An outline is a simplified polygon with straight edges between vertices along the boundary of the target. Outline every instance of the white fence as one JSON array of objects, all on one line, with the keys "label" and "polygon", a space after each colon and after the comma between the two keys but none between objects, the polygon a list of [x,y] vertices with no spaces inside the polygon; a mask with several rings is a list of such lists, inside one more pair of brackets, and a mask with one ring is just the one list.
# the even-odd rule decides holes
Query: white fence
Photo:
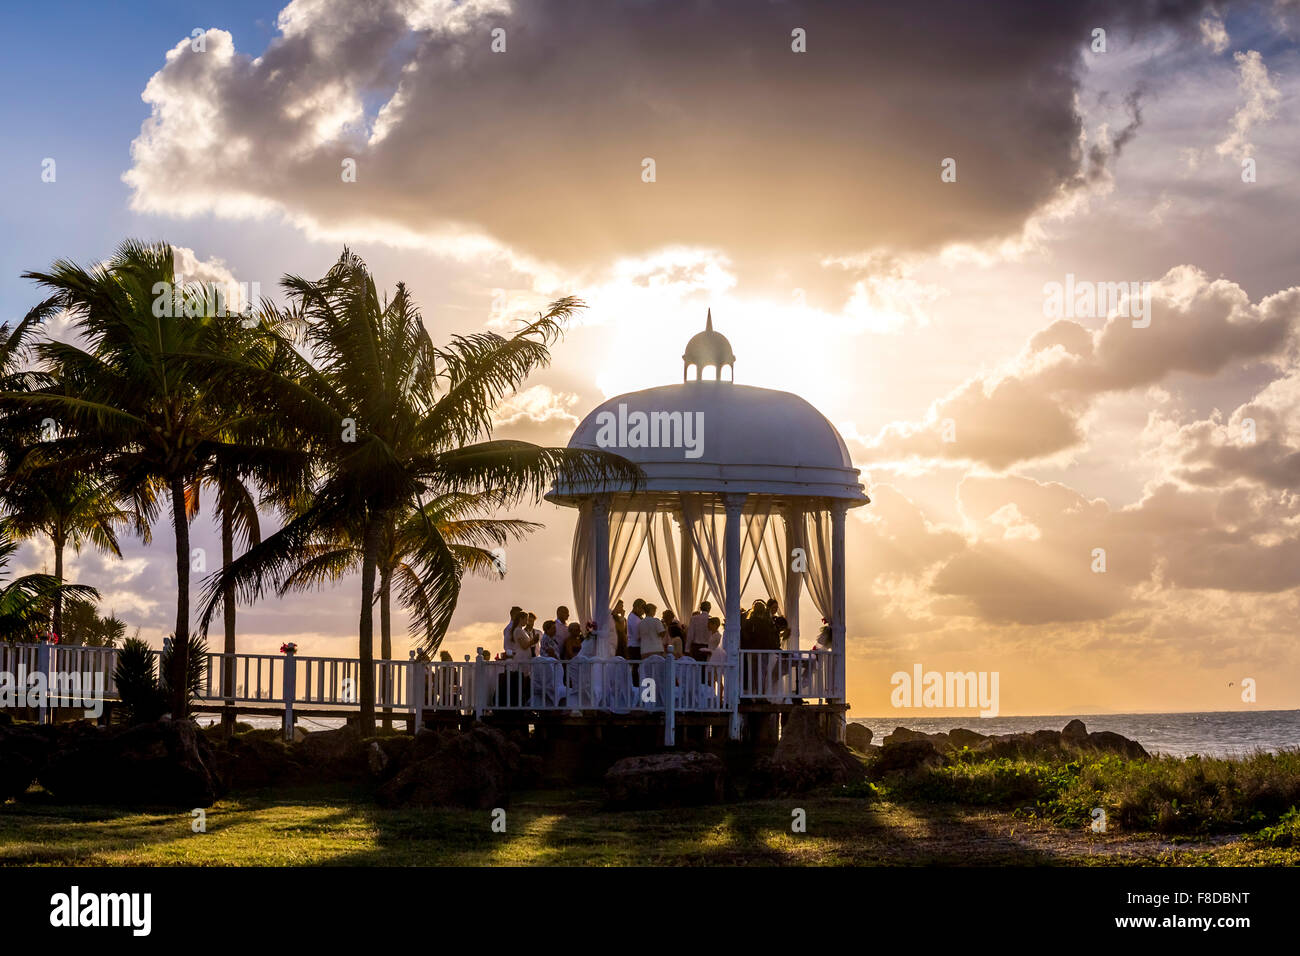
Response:
[{"label": "white fence", "polygon": [[[740,698],[784,702],[800,699],[837,699],[832,654],[818,651],[743,651],[737,666],[658,657],[634,663],[620,658],[531,659],[523,661],[416,661],[373,661],[376,710],[409,713],[419,725],[426,713],[474,715],[497,712],[552,712],[663,713],[666,739],[671,740],[677,713],[735,713]],[[359,708],[361,664],[357,659],[280,654],[208,653],[205,658],[197,701],[205,705],[266,705],[284,708],[286,733],[292,732],[294,707]],[[81,675],[82,687],[102,687],[103,698],[116,698],[116,648],[0,643],[0,672],[30,675],[42,670],[47,676],[48,707],[75,706],[83,699],[66,692],[66,675]]]},{"label": "white fence", "polygon": [[797,651],[766,651],[742,650],[741,655],[741,677],[742,697],[776,702],[817,698],[829,700],[841,697],[835,687],[834,656],[829,652],[813,650]]}]

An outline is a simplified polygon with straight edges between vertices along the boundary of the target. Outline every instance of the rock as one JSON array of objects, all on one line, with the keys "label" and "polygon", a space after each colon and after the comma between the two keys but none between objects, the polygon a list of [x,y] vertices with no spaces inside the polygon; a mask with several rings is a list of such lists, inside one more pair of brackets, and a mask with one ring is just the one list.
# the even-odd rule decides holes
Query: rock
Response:
[{"label": "rock", "polygon": [[313,779],[352,782],[367,779],[369,763],[360,730],[355,725],[346,725],[334,730],[308,733],[302,741],[293,745],[295,756],[313,775]]},{"label": "rock", "polygon": [[391,761],[388,756],[377,741],[371,740],[367,747],[367,757],[369,770],[373,776],[380,777]]},{"label": "rock", "polygon": [[1030,746],[1040,752],[1049,752],[1061,749],[1062,745],[1062,732],[1046,729],[1034,731],[1030,734]]},{"label": "rock", "polygon": [[852,749],[861,752],[866,752],[872,743],[873,732],[863,724],[850,722],[846,725],[845,736],[845,744]]},{"label": "rock", "polygon": [[695,752],[685,752],[628,757],[618,761],[604,774],[606,803],[609,808],[618,810],[707,805],[722,802],[725,794],[725,766],[717,755]]},{"label": "rock", "polygon": [[217,761],[222,781],[227,788],[235,790],[259,789],[282,783],[296,782],[306,777],[305,769],[293,756],[288,746],[281,740],[279,732],[254,732],[234,735],[216,749]]},{"label": "rock", "polygon": [[839,785],[860,781],[866,778],[866,764],[844,744],[828,740],[819,715],[810,710],[796,709],[788,715],[773,756],[757,759],[752,770],[746,796],[752,798],[799,793],[818,786]]},{"label": "rock", "polygon": [[0,803],[24,793],[36,779],[39,771],[45,766],[52,749],[49,728],[41,728],[34,725],[14,725],[10,724],[0,724]]},{"label": "rock", "polygon": [[511,786],[520,766],[520,750],[499,732],[476,724],[468,732],[446,733],[420,731],[410,749],[409,762],[376,792],[377,799],[383,806],[453,806],[474,809],[491,809],[507,806]]},{"label": "rock", "polygon": [[164,806],[188,809],[212,805],[220,790],[216,756],[210,741],[188,719],[141,724],[118,731],[102,730],[82,721],[62,727],[47,765],[39,771],[37,779],[57,800],[70,803],[133,806]]},{"label": "rock", "polygon": [[922,740],[929,741],[938,751],[943,752],[951,749],[955,746],[948,735],[943,733],[928,734],[899,727],[883,739],[882,743],[886,745],[893,743],[899,743]]},{"label": "rock", "polygon": [[1129,759],[1149,759],[1150,754],[1136,741],[1125,737],[1117,733],[1106,731],[1090,732],[1087,737],[1087,744],[1091,749],[1118,754]]},{"label": "rock", "polygon": [[883,738],[882,744],[887,745],[894,743],[899,743],[916,740],[926,740],[930,738],[927,734],[900,726],[895,728],[895,730]]},{"label": "rock", "polygon": [[948,740],[955,749],[968,748],[974,748],[986,740],[988,736],[963,728],[955,728],[948,733]]},{"label": "rock", "polygon": [[981,756],[993,759],[1006,758],[1057,756],[1063,754],[1061,731],[1040,730],[1029,733],[1016,733],[990,736],[972,749]]},{"label": "rock", "polygon": [[1112,732],[1088,732],[1081,721],[1072,720],[1063,731],[1041,730],[1032,732],[991,736],[972,748],[976,754],[989,759],[1022,757],[1029,758],[1066,756],[1081,750],[1115,753],[1131,759],[1143,759],[1149,756],[1139,743]]},{"label": "rock", "polygon": [[921,739],[887,743],[881,749],[879,755],[870,768],[870,775],[877,779],[889,773],[912,773],[922,769],[941,765],[943,757],[930,739]]},{"label": "rock", "polygon": [[408,764],[415,745],[414,738],[402,734],[372,738],[366,741],[368,768],[372,777],[381,780],[387,780]]}]

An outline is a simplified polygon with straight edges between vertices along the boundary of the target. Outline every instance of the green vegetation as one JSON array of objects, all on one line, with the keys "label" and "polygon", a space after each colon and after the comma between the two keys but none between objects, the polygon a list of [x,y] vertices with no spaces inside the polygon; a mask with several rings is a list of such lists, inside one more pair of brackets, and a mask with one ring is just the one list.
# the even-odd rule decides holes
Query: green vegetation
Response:
[{"label": "green vegetation", "polygon": [[1300,750],[1274,754],[1259,752],[1241,759],[1159,757],[1149,760],[1128,760],[1112,755],[1058,761],[1015,759],[978,760],[965,751],[952,755],[946,766],[926,769],[908,777],[850,789],[851,796],[1010,809],[1022,817],[1042,818],[1064,826],[1088,826],[1094,807],[1106,810],[1108,827],[1165,834],[1209,834],[1249,832],[1280,824],[1272,845],[1297,829],[1295,808],[1300,804]]},{"label": "green vegetation", "polygon": [[[375,730],[374,605],[379,602],[384,654],[391,654],[389,615],[393,587],[425,651],[435,652],[454,612],[464,572],[497,573],[490,551],[532,530],[529,522],[493,519],[490,512],[539,499],[556,478],[593,483],[639,480],[640,469],[611,452],[492,440],[497,405],[550,360],[550,349],[583,303],[565,296],[508,336],[482,331],[434,342],[408,288],[399,283],[393,296],[381,295],[363,260],[346,250],[320,281],[284,276],[285,305],[246,302],[243,313],[228,312],[220,289],[178,278],[172,247],[127,240],[105,262],[87,269],[65,260],[26,274],[49,294],[16,325],[0,324],[0,512],[6,516],[5,536],[48,535],[55,550],[54,575],[30,575],[0,587],[0,638],[34,637],[51,616],[60,631],[65,597],[96,592],[62,583],[64,546],[90,544],[120,557],[115,527],[127,524],[148,543],[152,526],[169,519],[176,549],[176,646],[158,677],[172,715],[188,713],[192,571],[189,530],[207,486],[221,528],[222,562],[206,580],[200,618],[204,633],[219,608],[224,622],[224,652],[234,652],[236,600],[333,579],[354,565],[360,572],[358,635],[360,720],[368,734]],[[75,339],[51,340],[42,324],[66,311]],[[277,508],[285,524],[265,537],[258,521],[258,504]],[[0,538],[0,565],[13,551]]]},{"label": "green vegetation", "polygon": [[[118,656],[114,674],[115,682],[122,708],[132,723],[143,723],[156,720],[167,710],[171,696],[168,686],[168,676],[172,671],[172,659],[177,645],[173,636],[170,644],[160,655],[158,673],[155,673],[154,658],[147,644],[136,638],[127,639]],[[205,674],[204,663],[207,653],[206,641],[192,633],[188,638],[186,704],[200,695]]]},{"label": "green vegetation", "polygon": [[[1193,841],[1124,833],[1093,834],[1085,827],[1064,828],[1042,820],[1018,818],[1004,810],[920,803],[871,802],[826,794],[675,810],[620,813],[603,811],[599,790],[541,791],[518,794],[507,810],[507,833],[493,833],[488,811],[382,809],[346,786],[236,795],[206,810],[207,833],[193,833],[190,813],[60,807],[46,803],[38,791],[0,808],[0,865],[631,865],[776,865],[1053,864],[1272,865],[1300,863],[1300,847],[1245,838]],[[792,809],[807,811],[807,833],[791,833]]]},{"label": "green vegetation", "polygon": [[[380,808],[362,788],[339,785],[234,793],[206,811],[206,833],[193,833],[190,813],[54,805],[39,788],[0,808],[0,864],[13,865],[914,865],[1299,865],[1300,810],[1282,807],[1300,785],[1300,753],[1255,754],[1240,761],[1206,759],[1133,761],[1111,756],[1071,761],[965,760],[907,777],[793,797],[683,809],[622,813],[604,810],[599,788],[517,793],[507,810],[507,833],[493,833],[489,811]],[[1106,833],[1091,832],[1091,809],[1106,807],[1109,825]],[[806,811],[807,833],[793,833],[793,810]]]}]

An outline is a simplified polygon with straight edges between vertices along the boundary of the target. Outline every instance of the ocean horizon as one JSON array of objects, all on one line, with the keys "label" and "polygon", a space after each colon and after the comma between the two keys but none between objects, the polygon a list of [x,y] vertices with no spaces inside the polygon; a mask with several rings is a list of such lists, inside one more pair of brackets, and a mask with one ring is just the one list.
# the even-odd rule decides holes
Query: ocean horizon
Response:
[{"label": "ocean horizon", "polygon": [[977,715],[926,717],[897,714],[850,718],[850,722],[867,726],[873,732],[873,743],[878,743],[897,727],[928,733],[945,732],[961,727],[986,735],[1028,732],[1041,729],[1061,730],[1072,718],[1082,720],[1089,731],[1110,731],[1138,741],[1150,752],[1182,757],[1194,754],[1211,757],[1243,756],[1258,750],[1273,752],[1300,747],[1300,710],[1277,710],[1273,711],[1237,711],[1158,713],[1068,714],[982,718]]}]

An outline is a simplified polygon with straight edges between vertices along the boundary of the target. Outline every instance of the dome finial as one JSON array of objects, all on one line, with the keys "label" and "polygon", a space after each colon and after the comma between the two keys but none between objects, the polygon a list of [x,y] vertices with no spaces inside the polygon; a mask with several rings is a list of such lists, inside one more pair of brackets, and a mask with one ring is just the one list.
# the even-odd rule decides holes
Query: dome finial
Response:
[{"label": "dome finial", "polygon": [[723,366],[731,366],[731,380],[734,381],[734,370],[735,356],[727,338],[713,329],[711,307],[706,312],[706,329],[691,338],[683,355],[684,366],[682,379],[687,382],[690,365],[695,365],[697,369],[697,380],[703,380],[703,371],[705,367],[712,366],[716,369],[715,380],[721,380],[721,370]]}]

